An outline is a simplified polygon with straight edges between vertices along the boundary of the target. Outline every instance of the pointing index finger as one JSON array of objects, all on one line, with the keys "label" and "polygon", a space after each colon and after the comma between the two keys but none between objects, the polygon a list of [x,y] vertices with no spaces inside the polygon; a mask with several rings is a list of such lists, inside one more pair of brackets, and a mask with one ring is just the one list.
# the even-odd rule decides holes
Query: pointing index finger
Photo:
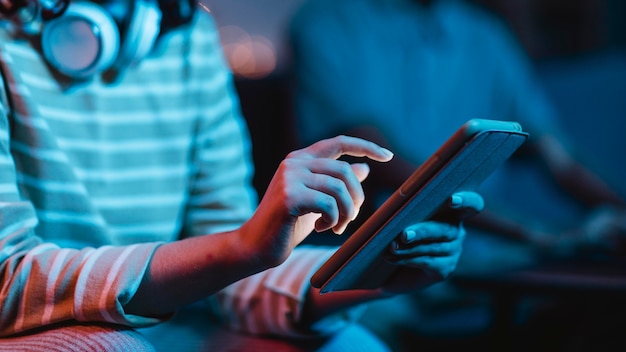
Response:
[{"label": "pointing index finger", "polygon": [[393,157],[393,153],[387,149],[380,146],[374,143],[360,138],[342,135],[319,141],[305,149],[313,157],[317,157],[337,159],[343,155],[358,157],[366,157],[373,160],[383,162],[389,161]]}]

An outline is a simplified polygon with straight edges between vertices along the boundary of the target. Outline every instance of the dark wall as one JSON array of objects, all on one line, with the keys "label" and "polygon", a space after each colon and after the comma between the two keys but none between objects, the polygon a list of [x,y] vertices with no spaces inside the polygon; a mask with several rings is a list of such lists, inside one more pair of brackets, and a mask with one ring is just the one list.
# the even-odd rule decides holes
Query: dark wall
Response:
[{"label": "dark wall", "polygon": [[250,131],[253,149],[253,156],[255,164],[255,171],[254,184],[260,196],[263,194],[279,164],[289,152],[293,150],[297,145],[293,131],[293,124],[291,102],[291,92],[288,79],[282,74],[268,76],[260,80],[236,79],[236,87],[240,97],[242,112],[246,119]]},{"label": "dark wall", "polygon": [[626,48],[626,3],[622,0],[468,0],[482,6],[502,16],[509,24],[527,50],[530,56],[536,60],[575,55],[615,47]]}]

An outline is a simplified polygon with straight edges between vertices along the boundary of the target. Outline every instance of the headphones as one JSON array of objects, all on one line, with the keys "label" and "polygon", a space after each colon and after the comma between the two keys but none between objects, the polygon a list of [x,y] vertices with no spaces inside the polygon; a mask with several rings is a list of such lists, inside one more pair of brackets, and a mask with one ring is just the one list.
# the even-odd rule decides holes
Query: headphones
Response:
[{"label": "headphones", "polygon": [[83,79],[108,70],[119,72],[138,62],[152,50],[158,37],[178,26],[191,21],[196,1],[160,0],[89,1],[49,0],[0,0],[0,18],[8,18],[25,32],[34,32],[40,34],[42,53],[47,63],[57,71],[71,78]]}]

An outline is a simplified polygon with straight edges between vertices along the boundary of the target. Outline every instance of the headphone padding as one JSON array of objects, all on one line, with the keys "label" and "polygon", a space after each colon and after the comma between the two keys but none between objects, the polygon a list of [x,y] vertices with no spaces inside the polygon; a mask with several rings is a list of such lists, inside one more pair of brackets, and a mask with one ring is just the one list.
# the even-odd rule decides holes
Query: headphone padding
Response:
[{"label": "headphone padding", "polygon": [[[42,31],[41,43],[44,56],[50,65],[65,75],[76,78],[84,78],[107,69],[116,61],[120,47],[120,34],[114,19],[98,5],[88,2],[77,2],[71,4],[63,15],[46,23]],[[85,27],[90,27],[92,36],[85,36]],[[80,26],[81,22],[87,26]]]}]

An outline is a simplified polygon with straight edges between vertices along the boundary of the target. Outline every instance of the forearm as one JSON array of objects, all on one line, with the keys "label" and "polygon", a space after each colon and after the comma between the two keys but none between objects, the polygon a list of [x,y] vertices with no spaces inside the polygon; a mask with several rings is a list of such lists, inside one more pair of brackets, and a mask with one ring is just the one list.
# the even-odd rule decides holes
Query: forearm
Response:
[{"label": "forearm", "polygon": [[567,191],[583,203],[593,207],[606,204],[624,207],[626,207],[626,200],[618,194],[600,177],[571,156],[561,143],[552,137],[544,137],[534,143],[543,159],[547,167],[554,176],[557,182]]},{"label": "forearm", "polygon": [[603,205],[610,205],[626,207],[626,201],[615,192],[602,180],[596,175],[586,168],[581,165],[576,163],[572,163],[565,169],[559,170],[557,178],[560,184],[582,202],[592,207]]},{"label": "forearm", "polygon": [[44,243],[31,232],[20,229],[0,239],[0,247],[7,256],[0,255],[0,262],[4,276],[0,287],[5,294],[0,298],[0,335],[4,336],[48,325],[52,323],[70,320],[136,325],[152,324],[157,320],[146,317],[129,320],[125,315],[122,306],[131,295],[145,271],[145,266],[155,249],[156,243],[147,243],[128,246],[105,246],[98,248],[86,248],[79,250],[59,247],[51,243]]},{"label": "forearm", "polygon": [[206,297],[240,279],[254,274],[267,268],[250,250],[246,249],[238,239],[238,233],[236,231],[195,237],[162,245],[156,250],[148,269],[134,297],[125,307],[126,313],[147,316],[161,316],[175,311],[185,305]]}]

